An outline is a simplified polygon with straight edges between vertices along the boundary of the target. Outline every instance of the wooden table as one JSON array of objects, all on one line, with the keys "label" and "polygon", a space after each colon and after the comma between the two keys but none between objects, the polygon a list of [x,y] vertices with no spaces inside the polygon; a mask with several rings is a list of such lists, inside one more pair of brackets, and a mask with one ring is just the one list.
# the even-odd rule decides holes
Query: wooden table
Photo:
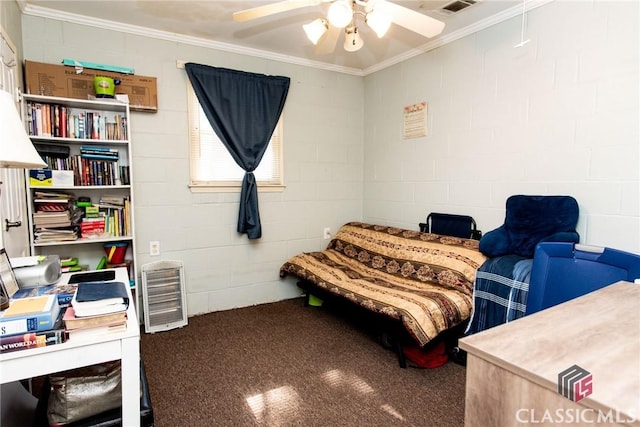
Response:
[{"label": "wooden table", "polygon": [[[609,426],[616,425],[640,426],[640,285],[627,282],[619,282],[581,297],[506,324],[498,326],[460,340],[460,348],[468,352],[465,415],[465,426],[470,426],[569,425]],[[579,395],[573,401],[558,392],[558,375],[575,364],[592,375],[591,394],[581,399]],[[588,395],[588,383],[583,389]],[[588,381],[584,373],[581,380]]]},{"label": "wooden table", "polygon": [[[122,420],[124,426],[140,426],[140,365],[139,328],[134,301],[128,286],[130,302],[127,312],[128,317],[127,328],[125,332],[85,339],[75,342],[71,340],[61,344],[0,354],[0,384],[58,372],[79,367],[87,366],[114,360],[121,360],[122,392]],[[119,281],[129,284],[129,279],[126,267],[115,268],[116,274],[115,281]],[[70,274],[63,274],[60,281],[68,281]]]}]

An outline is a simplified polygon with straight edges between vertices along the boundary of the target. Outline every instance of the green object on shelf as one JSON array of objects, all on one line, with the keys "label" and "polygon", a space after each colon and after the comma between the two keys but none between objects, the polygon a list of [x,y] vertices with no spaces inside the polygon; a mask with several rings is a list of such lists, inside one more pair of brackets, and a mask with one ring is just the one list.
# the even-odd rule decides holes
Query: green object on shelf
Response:
[{"label": "green object on shelf", "polygon": [[107,260],[106,256],[103,256],[100,260],[96,268],[96,270],[99,270],[104,269],[107,262]]},{"label": "green object on shelf", "polygon": [[61,266],[64,267],[69,267],[74,266],[78,264],[78,258],[76,257],[72,258],[62,259],[61,262]]},{"label": "green object on shelf", "polygon": [[308,298],[308,302],[310,306],[314,306],[318,307],[322,306],[323,302],[323,300],[317,297],[312,294],[309,294]]},{"label": "green object on shelf", "polygon": [[97,218],[99,215],[99,207],[97,206],[90,205],[85,207],[85,214],[87,218]]}]

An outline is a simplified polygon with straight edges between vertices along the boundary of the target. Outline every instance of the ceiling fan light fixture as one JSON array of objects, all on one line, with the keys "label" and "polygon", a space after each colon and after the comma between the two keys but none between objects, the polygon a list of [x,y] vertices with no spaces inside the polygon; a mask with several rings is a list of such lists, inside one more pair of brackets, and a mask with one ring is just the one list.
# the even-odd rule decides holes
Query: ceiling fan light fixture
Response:
[{"label": "ceiling fan light fixture", "polygon": [[349,52],[353,52],[357,51],[362,47],[364,43],[358,31],[358,28],[354,26],[351,26],[345,29],[345,36],[344,49]]},{"label": "ceiling fan light fixture", "polygon": [[304,30],[308,39],[316,46],[321,37],[325,34],[328,29],[328,25],[327,21],[323,18],[319,18],[309,23],[302,26]]},{"label": "ceiling fan light fixture", "polygon": [[379,38],[381,38],[385,35],[389,28],[391,24],[391,19],[388,15],[383,12],[378,11],[375,9],[366,15],[365,20],[369,27],[376,33]]},{"label": "ceiling fan light fixture", "polygon": [[328,19],[332,26],[339,28],[343,28],[347,26],[352,20],[353,16],[353,10],[350,1],[346,0],[337,0],[332,3],[329,8],[328,13]]}]

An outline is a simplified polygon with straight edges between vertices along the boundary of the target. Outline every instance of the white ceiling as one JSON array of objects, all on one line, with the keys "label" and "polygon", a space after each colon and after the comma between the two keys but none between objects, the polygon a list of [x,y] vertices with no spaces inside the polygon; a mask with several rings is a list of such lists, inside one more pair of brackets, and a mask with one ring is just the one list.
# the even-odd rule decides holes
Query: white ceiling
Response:
[{"label": "white ceiling", "polygon": [[[233,12],[278,1],[210,1],[176,0],[153,1],[149,0],[17,0],[23,13],[157,37],[183,41],[231,51],[239,52],[355,74],[365,75],[406,59],[478,30],[521,14],[524,6],[528,10],[551,0],[480,0],[476,4],[453,15],[444,15],[436,10],[452,0],[393,1],[398,4],[445,22],[445,29],[441,35],[428,39],[397,25],[392,25],[386,36],[380,39],[364,24],[359,27],[365,46],[357,52],[349,53],[342,48],[342,35],[333,54],[318,55],[315,47],[305,36],[302,25],[326,14],[328,3],[303,8],[246,22],[234,22],[231,17]],[[515,42],[520,34],[514,34]]]}]

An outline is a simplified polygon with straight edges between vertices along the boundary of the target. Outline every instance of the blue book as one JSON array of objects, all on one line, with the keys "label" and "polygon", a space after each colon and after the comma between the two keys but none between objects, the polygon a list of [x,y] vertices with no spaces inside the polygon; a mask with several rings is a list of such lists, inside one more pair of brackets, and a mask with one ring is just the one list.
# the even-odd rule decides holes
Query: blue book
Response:
[{"label": "blue book", "polygon": [[104,155],[116,155],[119,153],[117,149],[105,147],[97,146],[81,146],[80,152],[83,153],[106,154]]},{"label": "blue book", "polygon": [[129,303],[129,298],[126,286],[123,282],[80,282],[78,286],[76,293],[71,302],[77,317],[93,316],[112,313],[127,310]]},{"label": "blue book", "polygon": [[58,299],[56,295],[46,295],[37,297],[12,299],[10,306],[0,314],[0,336],[5,336],[17,334],[48,330],[53,328],[60,311],[60,307],[58,303]]},{"label": "blue book", "polygon": [[110,152],[118,152],[116,151],[118,150],[107,147],[101,146],[88,145],[85,145],[81,146],[81,151],[91,151]]},{"label": "blue book", "polygon": [[76,301],[82,303],[91,303],[91,302],[100,304],[117,303],[123,303],[128,304],[128,294],[124,282],[82,282],[78,284],[78,288],[76,294]]},{"label": "blue book", "polygon": [[114,161],[118,160],[118,156],[110,156],[106,155],[94,154],[81,153],[81,158],[100,160]]},{"label": "blue book", "polygon": [[78,285],[69,284],[65,285],[52,284],[48,285],[45,285],[28,288],[22,288],[15,292],[12,299],[25,298],[46,295],[56,295],[58,299],[58,302],[61,308],[69,306]]}]

